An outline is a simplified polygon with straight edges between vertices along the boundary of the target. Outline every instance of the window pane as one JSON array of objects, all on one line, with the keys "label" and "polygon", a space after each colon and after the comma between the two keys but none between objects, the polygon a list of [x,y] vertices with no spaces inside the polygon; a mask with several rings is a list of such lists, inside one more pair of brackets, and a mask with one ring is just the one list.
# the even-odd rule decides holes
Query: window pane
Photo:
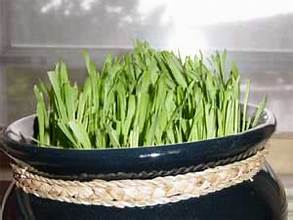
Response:
[{"label": "window pane", "polygon": [[187,48],[215,49],[222,48],[237,50],[262,50],[266,51],[277,50],[291,51],[293,47],[293,31],[292,27],[293,19],[293,2],[285,0],[271,1],[260,0],[256,1],[252,0],[240,1],[227,0],[217,1],[189,1],[175,0],[171,1],[163,0],[129,0],[123,1],[105,0],[10,0],[11,31],[11,43],[15,46],[21,46],[46,47],[50,46],[65,47],[130,47],[134,39],[139,38],[147,39],[154,45],[162,47]]}]

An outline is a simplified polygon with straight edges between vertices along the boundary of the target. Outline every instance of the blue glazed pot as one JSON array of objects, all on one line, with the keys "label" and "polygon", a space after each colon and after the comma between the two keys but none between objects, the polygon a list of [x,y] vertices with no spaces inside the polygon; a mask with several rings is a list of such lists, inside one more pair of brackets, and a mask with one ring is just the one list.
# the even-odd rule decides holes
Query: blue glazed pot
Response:
[{"label": "blue glazed pot", "polygon": [[[237,155],[243,155],[244,158],[254,154],[263,148],[265,143],[275,130],[276,123],[274,117],[270,111],[266,110],[259,122],[258,126],[245,132],[235,135],[201,141],[152,147],[141,147],[129,149],[101,150],[83,150],[63,149],[55,147],[37,147],[27,139],[33,136],[35,121],[34,115],[19,120],[11,124],[4,132],[2,139],[4,152],[14,160],[21,161],[32,166],[40,171],[56,175],[63,179],[89,180],[93,178],[99,178],[107,180],[131,178],[147,179],[159,176],[172,175],[180,173],[191,172],[188,168],[192,167],[192,171],[198,171],[213,166],[220,161],[221,166],[238,160]],[[275,219],[287,219],[287,205],[284,190],[268,164],[255,176],[252,181],[246,181],[236,185],[208,195],[171,204],[140,208],[115,208],[99,206],[91,206],[79,205],[38,198],[14,187],[7,198],[3,214],[4,218],[9,219],[11,207],[17,207],[14,212],[21,219],[155,219],[256,219],[260,220]],[[249,113],[254,112],[255,107],[249,105]]]}]

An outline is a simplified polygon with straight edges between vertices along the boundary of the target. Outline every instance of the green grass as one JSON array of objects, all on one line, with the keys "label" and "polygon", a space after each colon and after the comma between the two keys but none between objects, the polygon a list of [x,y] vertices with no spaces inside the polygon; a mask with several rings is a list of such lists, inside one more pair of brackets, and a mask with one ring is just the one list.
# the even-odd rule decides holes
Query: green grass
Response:
[{"label": "green grass", "polygon": [[137,42],[133,51],[120,57],[107,57],[102,68],[98,70],[86,51],[84,55],[88,76],[83,85],[79,87],[69,80],[67,66],[63,61],[57,63],[54,71],[47,72],[51,86],[40,83],[34,89],[37,101],[38,130],[36,134],[39,146],[58,146],[66,148],[87,149],[92,148],[101,149],[159,145],[201,140],[230,135],[242,132],[256,125],[266,104],[266,98],[261,102],[253,117],[248,117],[247,110],[250,83],[248,81],[242,108],[240,102],[240,75],[235,63],[228,69],[226,65],[226,53],[217,53],[205,60],[202,56],[187,57],[183,60],[175,52],[154,50],[147,43]]}]

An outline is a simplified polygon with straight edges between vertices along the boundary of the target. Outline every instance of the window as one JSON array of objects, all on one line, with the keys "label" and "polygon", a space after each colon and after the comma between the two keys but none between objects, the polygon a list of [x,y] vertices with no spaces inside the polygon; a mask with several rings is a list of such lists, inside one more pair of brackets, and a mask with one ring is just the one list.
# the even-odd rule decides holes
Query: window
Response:
[{"label": "window", "polygon": [[[293,3],[287,0],[271,1],[260,0],[234,1],[230,0],[218,1],[182,1],[152,0],[148,1],[138,0],[117,1],[93,0],[1,0],[0,5],[0,34],[1,38],[0,57],[1,66],[0,71],[0,124],[6,123],[13,120],[17,117],[33,112],[32,89],[32,84],[40,77],[44,77],[45,71],[53,65],[56,60],[62,57],[74,68],[74,78],[83,79],[80,74],[83,62],[80,53],[83,48],[89,48],[95,58],[99,63],[107,53],[120,54],[130,49],[133,41],[137,39],[147,39],[154,47],[179,49],[184,53],[193,53],[201,49],[208,53],[215,50],[227,49],[230,58],[238,63],[244,80],[248,78],[252,79],[252,90],[251,101],[256,104],[265,93],[269,96],[269,106],[278,118],[278,132],[293,132],[292,116],[293,112],[293,100],[291,96],[293,92],[293,30]],[[27,107],[27,102],[32,104]]]}]

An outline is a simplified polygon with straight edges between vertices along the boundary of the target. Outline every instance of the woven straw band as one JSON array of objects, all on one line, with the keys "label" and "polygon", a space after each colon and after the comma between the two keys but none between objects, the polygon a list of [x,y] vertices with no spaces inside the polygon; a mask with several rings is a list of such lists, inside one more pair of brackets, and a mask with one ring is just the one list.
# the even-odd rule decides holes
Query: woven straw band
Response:
[{"label": "woven straw band", "polygon": [[88,205],[98,205],[122,208],[127,207],[138,207],[151,206],[161,204],[172,203],[192,198],[196,198],[204,195],[224,189],[247,180],[252,180],[252,177],[264,166],[266,150],[262,150],[247,159],[235,162],[229,164],[206,169],[202,171],[189,173],[173,176],[158,177],[144,180],[140,179],[132,179],[107,181],[99,179],[86,182],[74,181],[69,181],[47,178],[30,172],[25,168],[12,164],[16,186],[21,188],[24,192],[33,194],[38,197],[50,199],[65,202]]}]

